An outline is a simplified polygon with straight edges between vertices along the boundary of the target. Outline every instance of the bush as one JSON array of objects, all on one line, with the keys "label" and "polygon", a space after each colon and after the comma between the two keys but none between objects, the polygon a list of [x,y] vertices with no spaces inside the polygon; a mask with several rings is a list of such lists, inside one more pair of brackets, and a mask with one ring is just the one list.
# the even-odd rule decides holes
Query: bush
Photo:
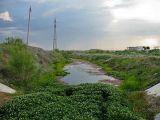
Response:
[{"label": "bush", "polygon": [[96,84],[81,84],[83,85],[74,86],[60,87],[56,88],[52,86],[49,86],[38,90],[39,92],[34,93],[17,97],[15,97],[0,108],[0,116],[2,120],[18,119],[33,120],[45,119],[68,120],[105,120],[103,119],[112,120],[141,120],[143,119],[137,116],[137,115],[133,113],[126,99],[125,98],[123,93],[119,90],[108,85]]},{"label": "bush", "polygon": [[18,85],[18,86],[25,85],[29,79],[31,79],[32,76],[36,68],[35,64],[35,60],[31,52],[23,42],[21,39],[17,38],[8,38],[6,43],[2,44],[1,44],[0,48],[2,51],[3,60],[1,57],[0,60],[0,61],[3,65],[4,63],[5,69],[4,67],[1,73],[4,74],[2,75],[10,79],[11,81],[8,82],[12,83]]},{"label": "bush", "polygon": [[[56,76],[60,76],[65,75],[63,68],[66,63],[68,63],[68,61],[63,55],[60,51],[52,51],[54,52],[49,51],[45,51],[41,49],[33,47],[30,47],[25,44],[24,44],[22,40],[18,38],[8,38],[5,43],[1,44],[0,45],[0,78],[2,75],[4,83],[9,85],[13,84],[15,88],[16,87],[19,88],[24,91],[29,91],[35,88],[36,88],[52,84],[56,81]],[[47,60],[46,58],[47,55]]]}]

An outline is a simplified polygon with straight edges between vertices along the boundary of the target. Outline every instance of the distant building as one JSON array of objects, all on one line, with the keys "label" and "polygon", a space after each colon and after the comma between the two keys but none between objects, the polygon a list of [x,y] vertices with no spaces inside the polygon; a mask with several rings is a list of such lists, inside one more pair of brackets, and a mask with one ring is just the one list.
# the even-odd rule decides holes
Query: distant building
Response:
[{"label": "distant building", "polygon": [[136,46],[134,47],[127,47],[127,50],[134,50],[141,51],[146,50],[150,50],[150,47],[146,46]]}]

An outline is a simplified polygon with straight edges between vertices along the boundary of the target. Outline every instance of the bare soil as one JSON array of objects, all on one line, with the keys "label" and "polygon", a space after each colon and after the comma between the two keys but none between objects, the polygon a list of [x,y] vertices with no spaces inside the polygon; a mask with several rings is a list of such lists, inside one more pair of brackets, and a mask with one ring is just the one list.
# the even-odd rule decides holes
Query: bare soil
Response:
[{"label": "bare soil", "polygon": [[1,106],[11,98],[11,95],[6,93],[0,92],[0,106]]},{"label": "bare soil", "polygon": [[99,80],[99,83],[110,84],[117,86],[119,86],[120,85],[122,81],[118,80]]}]

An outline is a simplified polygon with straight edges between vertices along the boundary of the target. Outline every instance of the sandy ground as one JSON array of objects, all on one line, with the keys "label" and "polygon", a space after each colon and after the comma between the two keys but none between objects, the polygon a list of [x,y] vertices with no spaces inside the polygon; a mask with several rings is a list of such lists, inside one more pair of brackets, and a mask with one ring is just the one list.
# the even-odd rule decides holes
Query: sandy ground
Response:
[{"label": "sandy ground", "polygon": [[117,79],[113,80],[99,80],[99,83],[110,84],[115,86],[119,86],[120,85],[122,81],[121,81]]}]

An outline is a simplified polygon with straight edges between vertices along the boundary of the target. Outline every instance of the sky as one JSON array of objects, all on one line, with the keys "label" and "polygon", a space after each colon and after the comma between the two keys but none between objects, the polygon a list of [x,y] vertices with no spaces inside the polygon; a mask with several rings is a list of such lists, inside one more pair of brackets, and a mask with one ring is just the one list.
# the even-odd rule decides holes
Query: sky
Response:
[{"label": "sky", "polygon": [[52,49],[53,36],[54,24],[54,19],[57,18],[57,45],[59,49],[68,50],[84,50],[93,49],[116,50],[121,50],[125,49],[130,46],[146,46],[155,47],[160,46],[160,13],[159,15],[160,7],[160,0],[0,0],[0,42],[4,41],[8,37],[17,37],[22,38],[26,43],[27,35],[27,26],[29,9],[30,5],[32,9],[31,14],[30,34],[29,39],[29,45],[43,48],[48,50]]}]

